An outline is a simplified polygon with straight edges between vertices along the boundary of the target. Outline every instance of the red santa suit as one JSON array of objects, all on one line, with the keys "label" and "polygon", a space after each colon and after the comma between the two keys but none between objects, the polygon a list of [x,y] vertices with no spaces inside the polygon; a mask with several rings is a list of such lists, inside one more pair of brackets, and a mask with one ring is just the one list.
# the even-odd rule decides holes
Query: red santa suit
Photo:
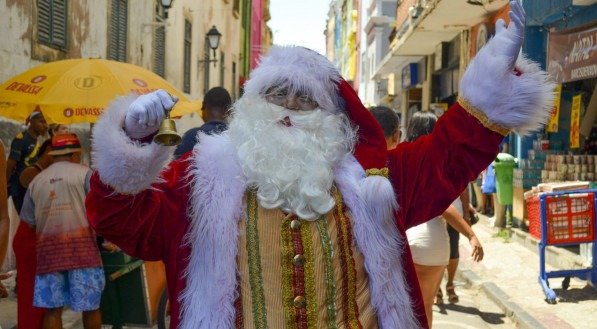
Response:
[{"label": "red santa suit", "polygon": [[[500,111],[516,111],[516,121],[522,115],[525,119],[515,123],[491,119],[494,107],[478,108],[473,97],[460,100],[439,119],[433,133],[412,143],[403,143],[387,154],[382,131],[350,86],[340,78],[335,69],[321,56],[299,47],[277,47],[262,62],[263,69],[250,78],[267,86],[273,84],[258,73],[269,70],[275,76],[304,69],[305,58],[317,64],[308,83],[333,83],[332,87],[322,86],[340,95],[342,108],[359,131],[354,155],[348,153],[334,168],[334,184],[330,189],[335,201],[334,209],[316,220],[306,221],[277,209],[266,209],[260,206],[241,168],[237,151],[227,135],[203,136],[193,151],[166,166],[172,150],[154,143],[131,141],[122,128],[128,107],[134,98],[123,98],[113,103],[94,128],[93,149],[94,173],[86,203],[89,219],[97,232],[133,256],[148,260],[163,260],[166,266],[173,328],[413,328],[428,327],[408,244],[405,240],[405,230],[439,215],[497,154],[499,144],[509,130],[545,120],[550,97],[542,94],[552,86],[536,83],[546,79],[537,69],[518,77],[508,71],[507,80],[535,79],[524,83],[534,86],[533,110],[515,104],[497,105]],[[546,104],[537,105],[537,98]]]}]

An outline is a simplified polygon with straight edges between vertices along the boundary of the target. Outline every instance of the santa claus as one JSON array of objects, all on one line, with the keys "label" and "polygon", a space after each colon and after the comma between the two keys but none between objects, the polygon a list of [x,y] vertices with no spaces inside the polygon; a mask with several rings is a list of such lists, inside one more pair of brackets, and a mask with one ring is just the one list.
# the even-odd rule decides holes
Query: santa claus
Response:
[{"label": "santa claus", "polygon": [[164,91],[116,100],[97,123],[93,132],[93,162],[95,170],[86,204],[89,218],[97,232],[133,256],[148,260],[163,260],[166,266],[173,328],[415,328],[428,327],[404,230],[439,215],[496,156],[500,142],[512,130],[523,134],[539,127],[548,117],[554,88],[537,65],[518,56],[522,40],[524,14],[518,2],[512,0],[511,25],[507,28],[499,21],[497,35],[477,55],[462,78],[459,101],[439,119],[432,134],[387,152],[382,130],[335,67],[324,57],[303,47],[273,47],[247,81],[244,94],[234,105],[229,130],[217,136],[200,135],[196,148],[177,161],[169,162],[173,149],[150,142],[166,112],[174,103]]}]

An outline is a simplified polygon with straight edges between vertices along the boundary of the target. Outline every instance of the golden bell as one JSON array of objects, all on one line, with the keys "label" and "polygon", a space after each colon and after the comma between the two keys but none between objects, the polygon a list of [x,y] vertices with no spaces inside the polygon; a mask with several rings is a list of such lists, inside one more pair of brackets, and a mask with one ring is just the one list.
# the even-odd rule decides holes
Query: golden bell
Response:
[{"label": "golden bell", "polygon": [[165,118],[161,123],[158,133],[154,136],[153,141],[158,144],[166,146],[175,146],[181,143],[182,138],[178,134],[176,130],[176,126],[174,120],[169,118]]}]

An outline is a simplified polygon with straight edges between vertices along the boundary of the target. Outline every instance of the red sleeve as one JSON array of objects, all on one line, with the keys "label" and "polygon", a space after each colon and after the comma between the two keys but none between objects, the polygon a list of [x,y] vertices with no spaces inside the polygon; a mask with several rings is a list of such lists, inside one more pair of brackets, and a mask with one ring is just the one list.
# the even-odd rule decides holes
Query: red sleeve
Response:
[{"label": "red sleeve", "polygon": [[186,170],[189,163],[185,157],[171,163],[167,170],[162,173],[163,182],[154,184],[151,188],[134,195],[119,194],[102,182],[97,172],[93,173],[90,182],[90,191],[86,198],[86,209],[88,218],[91,225],[100,236],[117,245],[126,253],[132,256],[151,261],[164,259],[170,248],[176,247],[185,233],[188,226],[188,220],[186,215],[188,196],[188,185],[186,181]]},{"label": "red sleeve", "polygon": [[466,186],[472,180],[495,159],[504,136],[485,127],[457,103],[439,118],[431,135],[424,136],[413,142],[400,143],[397,147],[389,152],[389,162],[390,178],[396,192],[401,214],[400,218],[404,220],[404,229],[420,224],[439,215],[459,196]]}]

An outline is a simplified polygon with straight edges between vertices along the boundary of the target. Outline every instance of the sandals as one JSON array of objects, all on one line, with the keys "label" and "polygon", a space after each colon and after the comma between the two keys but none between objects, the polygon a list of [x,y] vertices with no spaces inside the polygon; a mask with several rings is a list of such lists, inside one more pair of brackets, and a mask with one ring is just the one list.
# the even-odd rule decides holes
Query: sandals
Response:
[{"label": "sandals", "polygon": [[443,294],[441,288],[439,288],[436,295],[434,303],[436,305],[442,305],[444,304],[443,299]]},{"label": "sandals", "polygon": [[459,296],[455,293],[454,286],[455,285],[447,285],[446,287],[446,291],[448,296],[448,300],[450,304],[454,304],[459,302]]}]

